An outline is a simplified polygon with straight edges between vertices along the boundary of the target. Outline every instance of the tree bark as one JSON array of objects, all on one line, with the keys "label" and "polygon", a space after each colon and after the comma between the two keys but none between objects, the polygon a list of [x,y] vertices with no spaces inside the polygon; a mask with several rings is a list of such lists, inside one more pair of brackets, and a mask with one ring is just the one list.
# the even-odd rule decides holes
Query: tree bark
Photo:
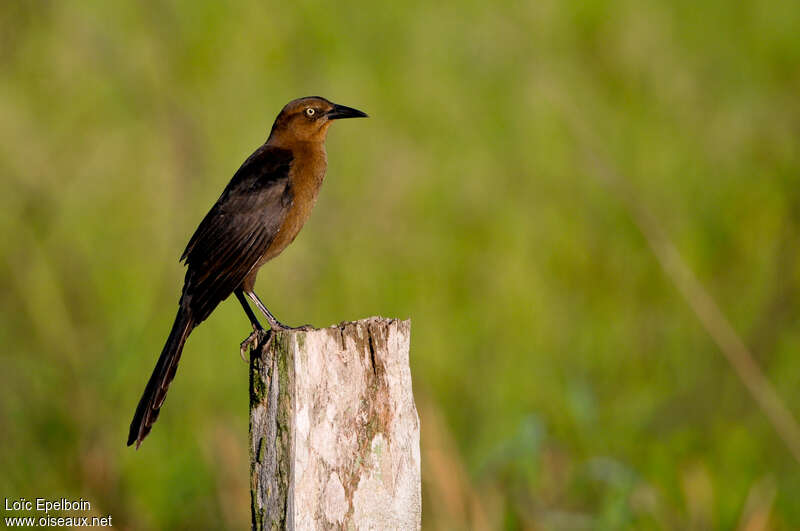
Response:
[{"label": "tree bark", "polygon": [[319,529],[419,529],[421,517],[419,420],[413,399],[409,363],[410,321],[371,318],[324,329],[277,332],[263,345],[251,352],[250,388],[251,488],[252,529],[283,529],[296,530]]}]

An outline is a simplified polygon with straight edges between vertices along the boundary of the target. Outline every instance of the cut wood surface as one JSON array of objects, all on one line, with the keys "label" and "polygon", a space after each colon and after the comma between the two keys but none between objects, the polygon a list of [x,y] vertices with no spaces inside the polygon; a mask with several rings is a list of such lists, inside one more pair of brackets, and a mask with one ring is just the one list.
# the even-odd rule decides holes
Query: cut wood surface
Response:
[{"label": "cut wood surface", "polygon": [[410,322],[375,317],[328,328],[277,332],[268,342],[251,352],[250,389],[251,493],[253,529],[375,529],[419,529],[421,516],[419,422],[413,398],[409,362]]}]

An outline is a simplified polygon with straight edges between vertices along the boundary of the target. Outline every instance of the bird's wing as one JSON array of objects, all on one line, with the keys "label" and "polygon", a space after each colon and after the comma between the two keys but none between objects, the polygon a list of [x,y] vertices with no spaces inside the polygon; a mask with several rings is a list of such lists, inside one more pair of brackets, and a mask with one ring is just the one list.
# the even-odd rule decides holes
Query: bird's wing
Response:
[{"label": "bird's wing", "polygon": [[290,151],[272,147],[263,146],[250,156],[236,173],[216,203],[202,221],[189,242],[181,258],[188,267],[181,301],[191,308],[196,324],[205,319],[217,305],[239,287],[246,276],[266,251],[285,219],[293,198],[288,176],[293,157]]}]

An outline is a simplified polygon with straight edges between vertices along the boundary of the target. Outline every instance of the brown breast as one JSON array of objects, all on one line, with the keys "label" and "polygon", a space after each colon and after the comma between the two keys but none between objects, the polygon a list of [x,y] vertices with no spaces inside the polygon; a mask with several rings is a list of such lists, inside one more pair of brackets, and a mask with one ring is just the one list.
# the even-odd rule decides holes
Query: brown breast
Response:
[{"label": "brown breast", "polygon": [[293,195],[293,200],[285,220],[272,243],[258,263],[259,267],[282,252],[295,238],[309,217],[317,199],[325,174],[327,166],[327,159],[324,144],[320,143],[304,143],[293,148],[293,160],[289,175],[289,180]]}]

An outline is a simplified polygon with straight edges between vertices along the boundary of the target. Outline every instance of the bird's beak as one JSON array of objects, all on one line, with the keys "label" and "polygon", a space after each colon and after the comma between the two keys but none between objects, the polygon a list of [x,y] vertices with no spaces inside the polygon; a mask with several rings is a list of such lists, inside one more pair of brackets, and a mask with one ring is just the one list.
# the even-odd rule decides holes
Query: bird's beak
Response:
[{"label": "bird's beak", "polygon": [[369,117],[366,113],[356,109],[342,105],[334,104],[334,106],[327,114],[327,118],[330,120],[348,118]]}]

